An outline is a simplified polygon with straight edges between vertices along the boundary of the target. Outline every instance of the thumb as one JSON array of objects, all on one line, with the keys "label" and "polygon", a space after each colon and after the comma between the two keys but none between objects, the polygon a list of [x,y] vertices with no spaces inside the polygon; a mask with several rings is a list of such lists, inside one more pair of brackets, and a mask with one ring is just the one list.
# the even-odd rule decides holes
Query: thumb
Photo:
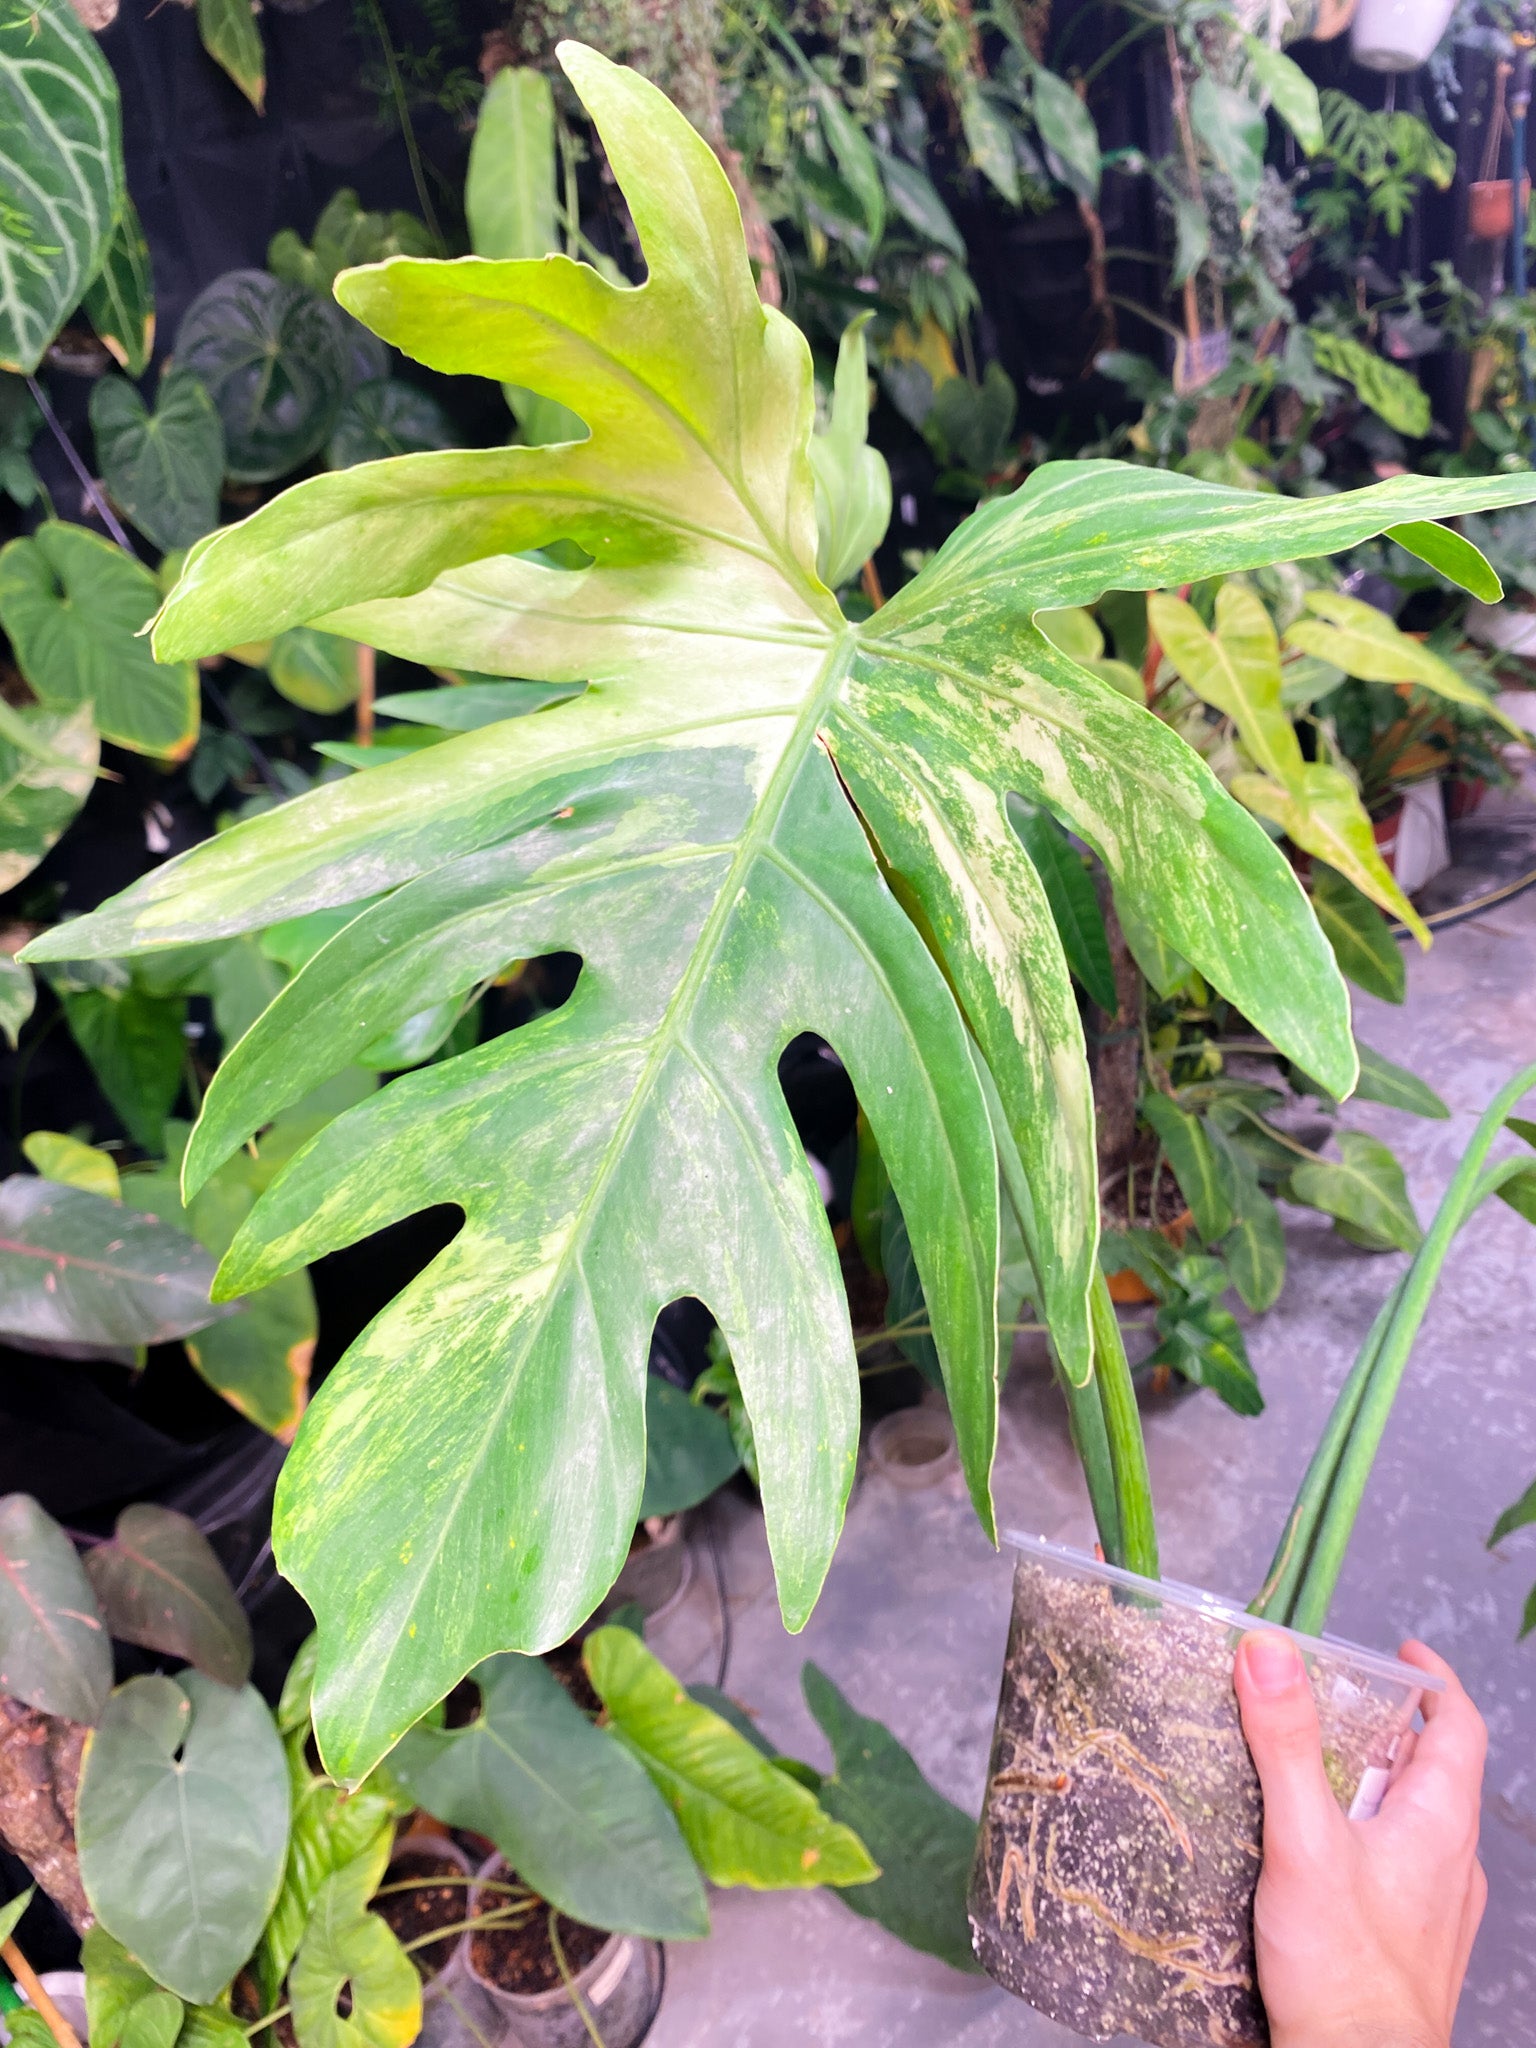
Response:
[{"label": "thumb", "polygon": [[1293,1641],[1276,1630],[1261,1630],[1245,1635],[1235,1658],[1234,1679],[1243,1728],[1260,1780],[1264,1803],[1264,1853],[1266,1861],[1309,1866],[1327,1857],[1343,1819],[1324,1770],[1318,1718],[1305,1665]]}]

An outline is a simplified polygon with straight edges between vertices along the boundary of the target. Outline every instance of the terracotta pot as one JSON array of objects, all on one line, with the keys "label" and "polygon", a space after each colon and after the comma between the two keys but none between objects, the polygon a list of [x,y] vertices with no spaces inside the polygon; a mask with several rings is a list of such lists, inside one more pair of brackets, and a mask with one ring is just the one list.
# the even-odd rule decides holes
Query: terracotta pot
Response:
[{"label": "terracotta pot", "polygon": [[[1133,1269],[1124,1268],[1106,1276],[1106,1284],[1111,1300],[1119,1305],[1144,1305],[1157,1299]],[[1156,1226],[1158,1231],[1177,1251],[1182,1249],[1192,1219],[1192,1212],[1186,1208],[1181,1214],[1167,1223]]]},{"label": "terracotta pot", "polygon": [[[1469,189],[1468,232],[1473,239],[1492,241],[1507,239],[1513,232],[1515,217],[1513,202],[1513,181],[1509,179],[1473,181]],[[1528,176],[1521,180],[1521,216],[1529,209],[1531,182]]]},{"label": "terracotta pot", "polygon": [[1453,822],[1472,815],[1481,805],[1489,787],[1488,783],[1481,777],[1452,776],[1445,785],[1446,813],[1448,820]]},{"label": "terracotta pot", "polygon": [[1350,25],[1355,15],[1358,0],[1320,0],[1316,20],[1310,32],[1313,39],[1323,41],[1334,39]]}]

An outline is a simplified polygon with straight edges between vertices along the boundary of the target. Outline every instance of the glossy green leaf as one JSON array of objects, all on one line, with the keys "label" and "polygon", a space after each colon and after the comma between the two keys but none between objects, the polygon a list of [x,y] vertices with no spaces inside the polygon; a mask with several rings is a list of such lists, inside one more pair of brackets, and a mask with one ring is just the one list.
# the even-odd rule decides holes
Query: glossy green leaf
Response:
[{"label": "glossy green leaf", "polygon": [[1167,1365],[1190,1382],[1213,1391],[1233,1412],[1250,1417],[1262,1413],[1265,1404],[1248,1356],[1241,1329],[1233,1315],[1212,1301],[1182,1301],[1159,1310],[1156,1321],[1162,1341],[1144,1362],[1150,1367]]},{"label": "glossy green leaf", "polygon": [[82,1880],[96,1918],[165,1985],[189,2001],[210,2002],[249,1956],[279,1891],[287,1845],[290,1807],[287,1763],[269,1712],[251,1686],[234,1691],[192,1670],[173,1680],[158,1675],[132,1679],[113,1694],[86,1749],[78,1790],[77,1837]]},{"label": "glossy green leaf", "polygon": [[217,525],[224,460],[223,428],[212,399],[196,375],[172,368],[161,377],[152,413],[134,385],[121,377],[102,378],[91,392],[90,417],[101,475],[114,502],[154,545],[163,550],[187,547]]},{"label": "glossy green leaf", "polygon": [[640,1762],[611,1734],[595,1727],[543,1663],[536,1658],[504,1655],[477,1669],[483,1712],[458,1730],[421,1726],[409,1732],[391,1755],[390,1771],[423,1808],[440,1820],[488,1835],[523,1880],[568,1915],[599,1926],[660,1939],[693,1939],[708,1932],[708,1914],[697,1870],[671,1815]]},{"label": "glossy green leaf", "polygon": [[813,1662],[802,1669],[801,1683],[809,1709],[833,1748],[835,1773],[821,1781],[818,1797],[825,1811],[854,1830],[881,1866],[882,1876],[868,1884],[841,1888],[839,1898],[854,1911],[879,1923],[910,1946],[939,1957],[961,1971],[976,1972],[965,1901],[978,1824],[932,1788],[910,1754],[880,1722],[859,1713]]},{"label": "glossy green leaf", "polygon": [[121,1185],[117,1165],[111,1154],[67,1134],[36,1129],[23,1140],[23,1154],[41,1177],[115,1201],[121,1198]]},{"label": "glossy green leaf", "polygon": [[306,1655],[302,1649],[290,1670],[277,1715],[284,1734],[292,1803],[292,1816],[282,1884],[250,1965],[268,2009],[279,2002],[279,1990],[306,1931],[316,1898],[327,1879],[345,1869],[365,1896],[376,1888],[387,1867],[399,1812],[398,1803],[371,1784],[348,1794],[311,1770],[306,1757],[310,1726]]},{"label": "glossy green leaf", "polygon": [[1007,807],[1008,816],[1041,879],[1067,962],[1088,995],[1108,1015],[1113,1016],[1119,1008],[1104,921],[1093,884],[1082,858],[1048,812],[1010,796]]},{"label": "glossy green leaf", "polygon": [[147,240],[131,197],[124,191],[119,216],[102,265],[86,289],[81,305],[99,339],[131,378],[144,376],[152,357],[156,323],[153,277]]},{"label": "glossy green leaf", "polygon": [[1314,911],[1343,973],[1366,992],[1386,1001],[1401,1004],[1405,998],[1406,976],[1402,954],[1383,916],[1347,878],[1321,863],[1313,870],[1311,894]]},{"label": "glossy green leaf", "polygon": [[1265,605],[1255,592],[1236,581],[1224,583],[1216,594],[1215,631],[1208,630],[1191,604],[1166,593],[1153,593],[1148,600],[1148,624],[1171,662],[1195,694],[1234,721],[1245,748],[1261,772],[1288,787],[1298,783],[1304,766],[1299,743],[1282,699],[1279,639]]},{"label": "glossy green leaf", "polygon": [[854,577],[885,536],[891,513],[891,481],[885,458],[867,443],[868,409],[868,369],[863,329],[872,315],[863,314],[842,334],[827,429],[812,436],[809,453],[815,481],[818,532],[817,573],[834,590]]},{"label": "glossy green leaf", "polygon": [[1234,1191],[1224,1157],[1213,1147],[1200,1118],[1182,1109],[1167,1096],[1149,1090],[1141,1105],[1141,1114],[1152,1127],[1164,1149],[1185,1200],[1193,1214],[1197,1230],[1208,1244],[1218,1241],[1232,1226],[1234,1210]]},{"label": "glossy green leaf", "polygon": [[629,1630],[609,1627],[595,1631],[583,1644],[584,1664],[617,1736],[643,1764],[675,1815],[693,1855],[711,1883],[773,1889],[870,1883],[881,1874],[855,1832],[825,1815],[813,1794],[787,1776],[715,1713],[691,1699],[684,1688]]},{"label": "glossy green leaf", "polygon": [[109,1633],[115,1638],[183,1659],[226,1686],[239,1687],[249,1678],[252,1655],[251,1628],[214,1550],[192,1519],[152,1502],[132,1503],[119,1514],[112,1539],[89,1549],[84,1565]]},{"label": "glossy green leaf", "polygon": [[479,106],[466,175],[464,206],[472,247],[479,256],[498,259],[543,257],[560,245],[555,173],[555,107],[550,80],[538,69],[506,66],[492,77]]},{"label": "glossy green leaf", "polygon": [[1254,34],[1244,33],[1240,39],[1254,78],[1307,156],[1314,156],[1324,145],[1324,130],[1317,87],[1295,60]]},{"label": "glossy green leaf", "polygon": [[[20,1032],[33,1013],[36,999],[36,984],[31,970],[7,954],[0,954],[0,1031],[14,1050],[18,1046]],[[4,815],[4,796],[0,793],[0,820]]]},{"label": "glossy green leaf", "polygon": [[1322,762],[1298,763],[1293,782],[1285,786],[1265,776],[1241,774],[1232,777],[1231,790],[1248,808],[1280,825],[1294,844],[1346,877],[1361,892],[1399,918],[1426,948],[1431,941],[1428,929],[1384,862],[1354,780],[1344,769]]},{"label": "glossy green leaf", "polygon": [[1219,1254],[1245,1307],[1260,1314],[1274,1304],[1283,1286],[1287,1264],[1284,1227],[1275,1204],[1260,1185],[1257,1162],[1242,1141],[1209,1115],[1204,1121],[1206,1139],[1223,1161],[1233,1206],[1233,1227],[1219,1243]]},{"label": "glossy green leaf", "polygon": [[323,715],[336,713],[356,701],[360,687],[356,642],[303,626],[288,629],[273,640],[265,665],[270,679],[280,694],[303,709]]},{"label": "glossy green leaf", "polygon": [[1480,600],[1489,603],[1497,603],[1504,595],[1502,582],[1485,557],[1472,541],[1452,529],[1430,522],[1417,521],[1388,529],[1386,537]]},{"label": "glossy green leaf", "polygon": [[1202,70],[1187,93],[1190,124],[1214,163],[1232,185],[1239,211],[1244,213],[1257,199],[1262,176],[1267,127],[1261,109],[1241,89],[1221,83],[1212,73]]},{"label": "glossy green leaf", "polygon": [[1361,401],[1396,431],[1414,439],[1428,434],[1432,423],[1429,397],[1412,373],[1388,361],[1352,337],[1311,327],[1306,336],[1316,363],[1323,371],[1347,381]]},{"label": "glossy green leaf", "polygon": [[1100,191],[1101,151],[1097,128],[1086,104],[1068,82],[1044,66],[1032,67],[1032,111],[1041,142],[1055,159],[1066,184],[1078,198],[1096,206]]},{"label": "glossy green leaf", "polygon": [[811,93],[823,136],[837,165],[838,172],[857,198],[868,234],[871,255],[884,231],[886,198],[878,161],[869,139],[834,89],[818,79]]},{"label": "glossy green leaf", "polygon": [[[27,733],[29,744],[23,748],[0,724],[0,890],[8,890],[32,871],[75,819],[92,788],[99,759],[99,742],[89,706],[71,713],[27,707],[12,714]],[[12,1034],[31,1012],[36,991],[18,978],[28,972],[8,956],[4,973],[9,984],[6,1029]],[[51,758],[39,758],[40,747]]]},{"label": "glossy green leaf", "polygon": [[196,12],[200,39],[206,51],[236,85],[259,114],[265,110],[265,54],[252,0],[196,0]]},{"label": "glossy green leaf", "polygon": [[82,1943],[81,1961],[85,1976],[85,1999],[91,2048],[172,2048],[186,2019],[184,2004],[175,1994],[164,1990],[99,1922],[87,1930]]},{"label": "glossy green leaf", "polygon": [[[311,479],[193,551],[158,628],[163,650],[209,652],[313,620],[430,666],[592,685],[533,719],[483,728],[241,824],[72,927],[68,950],[118,952],[231,933],[392,891],[319,952],[219,1070],[188,1165],[194,1182],[280,1107],[404,1022],[540,950],[578,950],[586,963],[573,1001],[533,1026],[407,1076],[329,1127],[272,1187],[232,1248],[221,1285],[237,1292],[437,1201],[465,1207],[459,1238],[376,1322],[326,1384],[283,1473],[278,1556],[322,1618],[317,1716],[325,1755],[354,1774],[483,1655],[562,1638],[606,1591],[626,1551],[641,1491],[643,1363],[655,1311],[681,1293],[705,1299],[721,1323],[752,1423],[785,1616],[798,1626],[821,1583],[851,1469],[856,1384],[842,1286],[822,1207],[772,1078],[788,1037],[815,1028],[836,1046],[866,1107],[913,1237],[972,1494],[985,1520],[995,1398],[996,1175],[992,1131],[949,976],[994,1079],[1028,1179],[1042,1302],[1067,1371],[1085,1380],[1097,1189],[1091,1106],[1077,1005],[1043,887],[1005,817],[1009,792],[1046,804],[1103,857],[1125,908],[1208,977],[1274,1043],[1344,1094],[1356,1078],[1342,982],[1283,856],[1168,727],[1064,658],[1030,627],[1034,612],[1348,545],[1393,522],[1536,494],[1536,478],[1406,479],[1336,498],[1270,499],[1119,464],[1048,464],[971,519],[867,626],[849,626],[815,576],[811,364],[801,337],[757,299],[734,199],[714,154],[643,80],[565,46],[646,250],[647,282],[631,289],[570,261],[385,264],[338,281],[345,305],[436,370],[523,381],[590,424],[581,444],[419,455]],[[592,558],[579,572],[522,557],[562,537]],[[579,1520],[558,1475],[585,1473]]]},{"label": "glossy green leaf", "polygon": [[429,450],[441,450],[453,445],[453,430],[443,410],[431,396],[401,378],[387,377],[365,381],[348,395],[326,447],[326,462],[333,470],[350,467],[358,463]]},{"label": "glossy green leaf", "polygon": [[206,1326],[226,1312],[208,1303],[214,1263],[193,1241],[130,1206],[28,1175],[15,1175],[0,1183],[0,1334],[53,1343],[76,1343],[117,1348],[163,1342]]},{"label": "glossy green leaf", "polygon": [[960,94],[960,110],[963,134],[970,160],[1009,204],[1018,205],[1021,197],[1018,169],[1008,120],[974,78],[969,78]]},{"label": "glossy green leaf", "polygon": [[1287,643],[1319,656],[1363,680],[1385,683],[1410,683],[1450,700],[1479,710],[1506,728],[1513,738],[1528,741],[1525,729],[1499,710],[1487,694],[1419,640],[1401,631],[1385,613],[1364,601],[1335,592],[1309,591],[1306,602],[1314,618],[1298,620],[1287,632]]},{"label": "glossy green leaf", "polygon": [[147,1152],[159,1152],[164,1125],[180,1094],[186,1058],[186,999],[153,995],[135,982],[124,989],[83,989],[63,992],[60,999],[69,1027],[107,1099],[134,1140]]},{"label": "glossy green leaf", "polygon": [[112,1653],[84,1569],[68,1536],[31,1496],[12,1492],[0,1500],[0,1692],[46,1713],[81,1723],[95,1723],[106,1706],[112,1683]]},{"label": "glossy green leaf", "polygon": [[280,965],[266,954],[254,938],[246,935],[220,948],[209,965],[204,992],[212,998],[215,1027],[225,1050],[233,1047],[278,994],[288,978]]},{"label": "glossy green leaf", "polygon": [[1529,1222],[1536,1223],[1536,1163],[1524,1167],[1502,1182],[1497,1191],[1501,1199]]},{"label": "glossy green leaf", "polygon": [[877,152],[881,173],[888,198],[895,211],[923,237],[963,263],[967,257],[966,246],[949,210],[925,171],[901,158],[882,152]]},{"label": "glossy green leaf", "polygon": [[0,188],[5,194],[4,230],[0,235],[0,368],[30,373],[98,270],[108,249],[124,196],[118,88],[94,39],[65,0],[0,0]]},{"label": "glossy green leaf", "polygon": [[[184,315],[177,336],[177,364],[204,382],[222,419],[229,476],[238,483],[265,482],[298,467],[326,443],[336,424],[351,379],[348,343],[335,307],[306,290],[258,270],[234,270],[215,280],[196,297]],[[228,644],[264,636],[235,632]],[[218,0],[232,7],[248,6],[250,0]]]},{"label": "glossy green leaf", "polygon": [[1487,1547],[1492,1547],[1520,1528],[1536,1524],[1536,1480],[1525,1493],[1500,1514],[1487,1540]]},{"label": "glossy green leaf", "polygon": [[645,1388],[646,1436],[646,1478],[639,1511],[641,1520],[677,1513],[704,1501],[739,1470],[741,1462],[725,1420],[716,1410],[691,1400],[687,1392],[650,1373]]},{"label": "glossy green leaf", "polygon": [[1336,1133],[1341,1161],[1308,1161],[1296,1166],[1287,1189],[1292,1199],[1321,1210],[1384,1245],[1407,1251],[1417,1250],[1422,1234],[1409,1197],[1402,1167],[1384,1143],[1361,1132],[1346,1130]]},{"label": "glossy green leaf", "polygon": [[[356,1877],[345,1867],[325,1879],[316,1895],[304,1936],[290,1972],[288,1986],[294,2028],[300,2048],[407,2048],[421,2030],[422,1980],[388,1923],[364,1909]],[[350,1990],[350,2009],[344,2017],[338,2009],[341,1993]]]},{"label": "glossy green leaf", "polygon": [[13,540],[0,550],[0,622],[11,639],[19,667],[46,708],[71,713],[89,704],[102,736],[135,751],[178,758],[189,751],[197,735],[199,709],[196,670],[190,662],[159,662],[141,632],[160,602],[160,593],[151,572],[109,541],[80,527],[49,519],[32,536]]},{"label": "glossy green leaf", "polygon": [[585,684],[549,684],[487,678],[438,689],[397,693],[377,699],[375,709],[382,716],[417,722],[455,732],[469,732],[505,719],[525,716],[581,694]]},{"label": "glossy green leaf", "polygon": [[1378,1102],[1414,1115],[1435,1119],[1447,1119],[1451,1112],[1440,1096],[1415,1075],[1357,1039],[1360,1057],[1360,1078],[1355,1092],[1358,1099]]}]

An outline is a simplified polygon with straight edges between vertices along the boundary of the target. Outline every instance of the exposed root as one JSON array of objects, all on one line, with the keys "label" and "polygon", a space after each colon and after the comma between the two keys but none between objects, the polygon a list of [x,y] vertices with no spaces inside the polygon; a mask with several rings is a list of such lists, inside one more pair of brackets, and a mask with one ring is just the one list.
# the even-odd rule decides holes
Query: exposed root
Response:
[{"label": "exposed root", "polygon": [[1127,1951],[1180,1976],[1183,1981],[1173,1988],[1173,1996],[1200,1983],[1215,1986],[1247,1986],[1250,1980],[1247,1972],[1221,1967],[1222,1959],[1214,1966],[1202,1960],[1203,1938],[1197,1935],[1158,1937],[1144,1935],[1118,1921],[1095,1894],[1063,1883],[1055,1871],[1055,1829],[1047,1837],[1045,1867],[1041,1880],[1046,1890],[1067,1904],[1087,1911],[1106,1928]]}]

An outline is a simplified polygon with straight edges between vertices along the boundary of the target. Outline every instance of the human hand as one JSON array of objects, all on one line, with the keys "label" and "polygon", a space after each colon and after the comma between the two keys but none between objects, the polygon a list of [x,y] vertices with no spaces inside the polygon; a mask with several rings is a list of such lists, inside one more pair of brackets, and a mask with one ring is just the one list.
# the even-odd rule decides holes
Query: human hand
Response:
[{"label": "human hand", "polygon": [[1402,1659],[1446,1680],[1446,1692],[1423,1695],[1424,1730],[1404,1736],[1398,1770],[1374,1819],[1352,1822],[1341,1812],[1324,1771],[1318,1719],[1303,1661],[1289,1638],[1267,1629],[1246,1635],[1237,1654],[1233,1681],[1264,1798],[1263,1859],[1255,1905],[1256,1966],[1275,2048],[1449,2048],[1456,2003],[1488,1892],[1476,1853],[1486,1729],[1449,1665],[1419,1642],[1404,1644]]}]

